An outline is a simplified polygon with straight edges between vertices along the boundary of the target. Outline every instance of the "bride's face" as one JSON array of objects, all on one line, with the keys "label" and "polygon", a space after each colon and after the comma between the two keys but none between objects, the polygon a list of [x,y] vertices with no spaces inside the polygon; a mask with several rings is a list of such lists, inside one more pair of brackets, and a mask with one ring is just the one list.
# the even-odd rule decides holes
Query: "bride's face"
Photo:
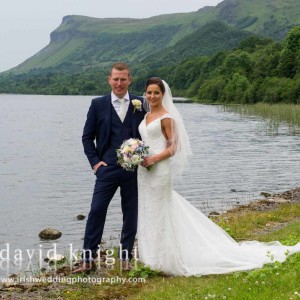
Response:
[{"label": "bride's face", "polygon": [[154,107],[161,106],[162,104],[163,94],[160,88],[157,84],[152,84],[148,86],[146,92],[146,97],[148,102],[150,106],[150,107]]}]

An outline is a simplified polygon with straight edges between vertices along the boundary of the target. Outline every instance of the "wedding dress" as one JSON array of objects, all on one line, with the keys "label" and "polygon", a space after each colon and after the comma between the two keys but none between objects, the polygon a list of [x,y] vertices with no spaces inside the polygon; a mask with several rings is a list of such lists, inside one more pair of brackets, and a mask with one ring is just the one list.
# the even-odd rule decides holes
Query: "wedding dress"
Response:
[{"label": "wedding dress", "polygon": [[[160,270],[170,275],[195,276],[210,274],[218,274],[261,268],[264,264],[272,262],[271,257],[281,262],[287,258],[287,250],[289,255],[300,251],[300,243],[292,247],[283,245],[278,242],[266,243],[254,241],[238,243],[234,240],[223,230],[181,196],[173,190],[172,177],[171,159],[166,159],[154,165],[150,171],[140,165],[138,169],[138,248],[140,261],[153,269]],[[140,124],[139,131],[143,141],[149,146],[150,155],[157,154],[166,149],[167,145],[166,140],[161,130],[161,119],[171,117],[167,114],[146,125],[146,117]]]}]

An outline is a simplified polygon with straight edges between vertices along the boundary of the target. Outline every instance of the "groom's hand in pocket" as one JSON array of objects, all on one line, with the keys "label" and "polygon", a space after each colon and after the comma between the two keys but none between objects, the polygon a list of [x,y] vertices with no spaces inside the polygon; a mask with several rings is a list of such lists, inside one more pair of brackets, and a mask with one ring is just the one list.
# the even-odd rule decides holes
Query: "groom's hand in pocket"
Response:
[{"label": "groom's hand in pocket", "polygon": [[93,167],[93,171],[95,175],[96,173],[99,167],[100,168],[102,166],[107,166],[107,164],[103,161],[101,161]]}]

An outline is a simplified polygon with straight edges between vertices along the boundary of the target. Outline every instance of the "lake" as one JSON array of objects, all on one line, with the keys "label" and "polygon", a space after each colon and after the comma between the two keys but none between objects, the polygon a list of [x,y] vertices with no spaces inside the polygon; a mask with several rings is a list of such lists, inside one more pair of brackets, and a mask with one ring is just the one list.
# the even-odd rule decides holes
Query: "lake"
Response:
[{"label": "lake", "polygon": [[[38,262],[38,254],[53,248],[54,242],[61,254],[72,244],[74,248],[81,248],[86,220],[78,221],[76,215],[81,214],[88,215],[95,178],[83,152],[81,137],[86,116],[92,96],[64,96],[0,95],[0,206],[1,215],[0,222],[0,275],[23,270],[28,266],[19,266],[11,262],[1,261],[8,253],[11,259],[16,254],[23,255],[26,262],[27,249],[34,250],[34,263],[31,268]],[[261,191],[274,193],[297,187],[300,181],[300,136],[291,134],[285,126],[281,126],[276,134],[269,131],[265,120],[254,117],[243,117],[235,113],[224,112],[221,107],[179,102],[177,106],[182,113],[191,141],[193,153],[189,167],[182,178],[175,180],[174,188],[195,206],[207,214],[213,210],[221,212],[237,204],[247,203],[252,199],[259,198]],[[115,243],[120,233],[122,218],[118,191],[110,205],[104,235],[107,245]],[[46,227],[56,228],[64,233],[60,239],[53,242],[41,241],[38,236],[39,232]]]}]

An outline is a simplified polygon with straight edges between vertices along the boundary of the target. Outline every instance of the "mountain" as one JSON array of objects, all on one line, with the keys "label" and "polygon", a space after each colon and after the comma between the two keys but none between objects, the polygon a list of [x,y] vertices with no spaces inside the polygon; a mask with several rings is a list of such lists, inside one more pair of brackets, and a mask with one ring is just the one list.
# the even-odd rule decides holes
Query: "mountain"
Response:
[{"label": "mountain", "polygon": [[55,65],[58,65],[63,68],[73,69],[93,67],[97,66],[104,67],[117,59],[118,60],[138,62],[155,51],[163,49],[176,43],[181,37],[193,32],[195,26],[199,29],[199,24],[193,25],[196,13],[188,14],[180,14],[160,16],[147,19],[99,19],[81,16],[64,16],[62,24],[50,35],[50,44],[31,58],[27,60],[16,68],[14,70],[18,72],[22,72],[30,70],[34,68],[48,68]]},{"label": "mountain", "polygon": [[[192,83],[196,94],[200,83],[199,74],[199,67],[208,76],[213,70],[208,56],[213,57],[216,53],[220,53],[220,58],[226,56],[227,51],[238,46],[242,40],[250,36],[250,44],[255,47],[255,39],[267,37],[279,41],[284,38],[287,32],[293,27],[300,24],[300,0],[225,0],[214,7],[208,6],[194,12],[162,15],[144,19],[122,18],[109,18],[101,19],[82,16],[68,16],[64,17],[60,26],[51,33],[49,45],[33,56],[15,68],[0,74],[0,93],[77,94],[87,94],[94,95],[108,92],[107,75],[110,65],[117,60],[126,61],[131,67],[135,77],[131,89],[135,92],[143,92],[145,80],[151,76],[161,76],[173,83],[172,88],[180,95]],[[219,81],[221,87],[231,78]],[[289,62],[294,62],[288,56]]]},{"label": "mountain", "polygon": [[[162,62],[166,59],[174,63],[191,56],[209,54],[235,46],[239,37],[234,38],[234,31],[231,38],[222,40],[214,32],[213,26],[207,27],[203,25],[216,21],[223,22],[232,27],[240,38],[247,33],[240,33],[240,29],[262,36],[280,40],[292,26],[300,24],[300,0],[225,0],[215,7],[209,6],[194,12],[163,15],[143,19],[123,18],[107,18],[101,19],[82,16],[68,16],[64,17],[61,25],[51,33],[49,45],[29,59],[10,71],[16,73],[23,73],[35,69],[45,70],[55,67],[57,71],[67,71],[82,70],[93,67],[105,68],[116,60],[122,60],[134,65],[145,63],[145,58]],[[202,45],[197,41],[206,41]],[[217,37],[208,39],[209,35]]]},{"label": "mountain", "polygon": [[249,32],[233,28],[219,21],[213,21],[206,24],[187,36],[183,38],[177,43],[175,45],[159,51],[146,57],[146,58],[141,61],[150,68],[155,68],[167,65],[176,65],[187,58],[191,58],[199,56],[209,56],[221,51],[228,50],[238,46],[240,42],[253,34]]}]

